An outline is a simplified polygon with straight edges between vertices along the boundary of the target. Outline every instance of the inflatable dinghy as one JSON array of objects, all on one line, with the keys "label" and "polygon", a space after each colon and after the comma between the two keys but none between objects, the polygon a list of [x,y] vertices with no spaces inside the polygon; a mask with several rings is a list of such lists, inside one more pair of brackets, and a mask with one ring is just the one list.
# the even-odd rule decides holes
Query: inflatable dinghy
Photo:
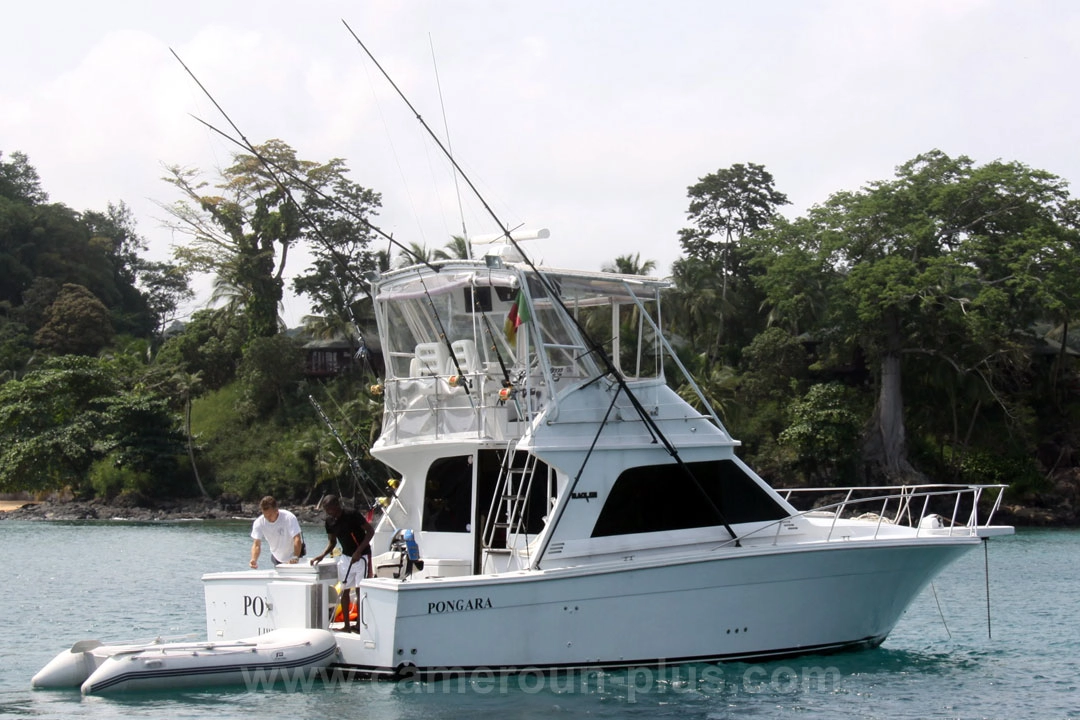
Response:
[{"label": "inflatable dinghy", "polygon": [[319,629],[280,629],[252,638],[222,642],[181,642],[105,645],[95,641],[83,641],[60,653],[33,677],[33,688],[81,687],[83,695],[142,690],[160,690],[251,683],[267,686],[277,680],[289,682],[301,675],[327,667],[337,656],[337,644],[331,632]]}]

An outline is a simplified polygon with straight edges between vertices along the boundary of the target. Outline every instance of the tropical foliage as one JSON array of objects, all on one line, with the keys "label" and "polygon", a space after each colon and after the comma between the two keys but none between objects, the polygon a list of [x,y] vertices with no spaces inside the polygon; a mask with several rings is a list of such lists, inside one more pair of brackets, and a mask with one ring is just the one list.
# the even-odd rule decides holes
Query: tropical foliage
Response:
[{"label": "tropical foliage", "polygon": [[[700,392],[742,442],[741,453],[770,480],[779,484],[913,481],[1004,482],[1036,495],[1047,487],[1046,478],[1080,463],[1080,384],[1075,327],[1080,307],[1080,206],[1062,179],[1013,161],[976,162],[934,150],[899,165],[893,177],[835,193],[794,219],[779,214],[788,201],[764,166],[747,163],[719,169],[688,187],[687,227],[676,232],[682,254],[673,264],[664,317],[680,359],[696,376]],[[370,248],[379,195],[347,179],[345,161],[307,162],[276,139],[236,157],[212,183],[195,170],[173,167],[167,180],[181,199],[164,205],[188,240],[173,263],[149,262],[130,213],[122,203],[82,214],[49,200],[34,169],[23,154],[0,157],[0,490],[43,492],[66,489],[78,495],[276,495],[291,501],[309,500],[324,491],[368,496],[361,473],[383,482],[389,474],[366,453],[380,426],[379,403],[366,389],[376,377],[362,337],[374,330],[365,274],[400,263],[468,257],[470,249],[461,236],[434,250],[415,242],[396,257]],[[357,351],[357,364],[330,380],[313,380],[303,374],[303,341],[311,337],[348,339]],[[303,246],[313,260],[292,286],[312,302],[303,334],[285,333],[277,317],[287,258]],[[189,293],[188,277],[197,270],[215,275],[217,308],[198,311],[180,330],[165,327]],[[639,254],[623,254],[601,268],[624,275],[663,271]],[[309,398],[323,404],[338,436],[321,424]],[[625,308],[625,335],[636,332],[635,308]],[[676,388],[690,403],[702,402],[692,387]]]},{"label": "tropical foliage", "polygon": [[297,289],[311,297],[318,312],[349,317],[351,304],[362,296],[364,273],[375,265],[366,248],[372,231],[367,216],[378,209],[379,195],[348,180],[345,162],[337,158],[324,163],[300,160],[292,148],[278,139],[253,148],[252,154],[237,153],[214,187],[196,169],[171,166],[165,180],[179,190],[183,198],[164,207],[174,220],[174,229],[188,236],[189,242],[174,249],[179,262],[193,271],[212,273],[242,312],[249,337],[271,337],[281,329],[277,311],[283,296],[285,271],[290,250],[307,241],[315,259],[312,267],[296,280]]},{"label": "tropical foliage", "polygon": [[[686,343],[705,350],[710,361],[724,363],[742,353],[740,388],[726,405],[737,435],[745,422],[751,452],[761,451],[760,464],[785,476],[780,481],[860,478],[864,480],[980,479],[964,459],[974,453],[995,458],[1015,469],[1015,457],[1028,457],[1028,468],[1035,470],[1035,449],[1066,408],[1076,411],[1076,372],[1068,329],[1080,306],[1080,263],[1077,206],[1062,179],[1019,163],[998,161],[982,165],[934,150],[899,166],[893,179],[874,182],[857,191],[840,191],[792,221],[772,213],[784,197],[771,191],[772,177],[755,165],[718,172],[690,189],[690,215],[715,224],[681,233],[687,256],[674,267],[675,324]],[[805,362],[792,364],[792,339],[806,352]],[[750,198],[752,211],[735,212],[732,198]],[[790,341],[781,344],[760,342],[780,329]],[[708,242],[717,226],[722,242]],[[710,263],[726,255],[718,272]]]}]

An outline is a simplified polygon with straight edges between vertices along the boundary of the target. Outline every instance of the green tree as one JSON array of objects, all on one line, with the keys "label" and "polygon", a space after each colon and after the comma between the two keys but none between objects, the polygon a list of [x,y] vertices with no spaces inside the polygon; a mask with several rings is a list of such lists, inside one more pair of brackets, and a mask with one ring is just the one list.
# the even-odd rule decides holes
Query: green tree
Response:
[{"label": "green tree", "polygon": [[315,224],[311,245],[312,265],[294,280],[294,289],[311,300],[314,315],[321,317],[324,325],[341,329],[340,333],[347,338],[353,334],[348,329],[362,313],[360,306],[368,299],[369,274],[379,269],[379,258],[369,248],[375,234],[369,219],[378,212],[381,201],[379,194],[349,181],[344,177],[345,168],[341,161],[333,161],[323,173],[328,176],[328,193],[319,194],[310,190],[305,194],[308,216]]},{"label": "green tree", "polygon": [[773,176],[761,165],[749,163],[734,165],[707,175],[688,188],[689,205],[687,213],[693,226],[679,231],[680,241],[686,257],[703,261],[717,268],[722,278],[721,297],[726,298],[730,282],[742,276],[744,256],[740,245],[745,238],[768,226],[774,219],[778,207],[789,204],[788,196],[775,190]]},{"label": "green tree", "polygon": [[138,278],[139,286],[144,293],[147,306],[156,323],[155,334],[160,335],[168,324],[175,320],[177,312],[181,304],[194,298],[194,293],[190,285],[190,272],[185,268],[177,264],[153,261],[140,260]]},{"label": "green tree", "polygon": [[784,401],[802,392],[801,387],[809,375],[809,359],[805,349],[798,339],[779,327],[771,327],[758,335],[742,352],[740,366],[741,373],[740,395],[744,401],[751,404],[767,401]]},{"label": "green tree", "polygon": [[851,485],[855,482],[862,422],[855,410],[858,406],[854,391],[837,383],[812,385],[805,396],[793,403],[790,413],[792,422],[778,437],[779,444],[793,447],[798,458],[797,467],[805,480],[812,484]]},{"label": "green tree", "polygon": [[437,255],[443,251],[437,250],[432,251],[424,244],[415,242],[411,242],[407,248],[403,248],[396,258],[394,264],[397,268],[407,267],[416,264],[430,263],[441,258]]},{"label": "green tree", "polygon": [[246,345],[238,371],[238,378],[241,388],[241,407],[248,418],[263,418],[284,404],[287,390],[302,379],[303,367],[303,353],[299,342],[284,335],[267,338],[255,338]]},{"label": "green tree", "polygon": [[239,326],[235,318],[219,309],[197,311],[181,333],[166,340],[155,359],[155,365],[168,369],[167,376],[179,371],[199,376],[201,380],[200,387],[205,390],[216,390],[222,388],[235,377],[244,346],[248,339],[243,327]]},{"label": "green tree", "polygon": [[108,308],[86,288],[76,284],[64,284],[55,299],[45,312],[45,322],[35,335],[35,341],[38,345],[55,354],[95,355],[111,342],[114,332]]},{"label": "green tree", "polygon": [[51,359],[21,378],[0,385],[0,487],[4,492],[53,490],[67,486],[79,493],[86,489],[89,468],[108,455],[138,474],[166,487],[174,472],[176,455],[184,449],[175,418],[162,398],[151,396],[139,388],[140,367],[126,359],[111,360],[71,355]]},{"label": "green tree", "polygon": [[357,227],[367,227],[358,219],[378,204],[378,196],[347,180],[345,161],[336,158],[322,164],[298,159],[294,150],[281,140],[271,140],[256,148],[258,156],[240,153],[233,156],[233,164],[223,171],[219,182],[212,190],[196,170],[172,166],[166,179],[180,191],[183,199],[164,207],[175,220],[174,228],[192,238],[188,244],[173,250],[186,269],[215,274],[221,282],[237,290],[250,337],[270,337],[280,328],[277,312],[283,295],[283,276],[290,251],[301,241],[344,255],[342,243],[357,242]]},{"label": "green tree", "polygon": [[[723,359],[727,365],[737,362],[738,349],[748,343],[761,328],[758,311],[762,299],[751,279],[753,269],[750,263],[753,253],[745,241],[777,220],[777,208],[789,202],[786,196],[775,189],[773,176],[761,164],[734,165],[707,175],[688,188],[689,205],[687,213],[692,226],[678,231],[684,255],[673,268],[677,289],[677,304],[694,330],[693,341],[700,347],[708,348],[709,358],[719,359],[724,345],[729,349]],[[707,322],[689,320],[689,316],[701,316],[703,307]]]},{"label": "green tree", "polygon": [[104,294],[99,296],[110,309],[114,325],[119,332],[148,337],[159,327],[160,320],[149,301],[149,296],[138,287],[144,273],[153,272],[157,264],[144,261],[139,254],[147,250],[146,240],[138,234],[132,211],[121,201],[117,204],[109,203],[105,213],[87,211],[82,214],[82,219],[90,233],[90,244],[98,247],[108,261],[112,277],[103,281]]},{"label": "green tree", "polygon": [[128,489],[160,495],[167,495],[177,491],[187,494],[177,481],[178,461],[184,451],[184,434],[180,431],[178,420],[171,407],[170,398],[148,393],[137,387],[129,387],[116,394],[99,398],[95,404],[100,410],[99,436],[94,445],[95,454],[104,456],[117,467],[127,468],[137,474],[142,484]]},{"label": "green tree", "polygon": [[975,406],[960,410],[966,415],[995,404],[1007,416],[1017,416],[1007,391],[1023,373],[1032,342],[1031,326],[1037,318],[1074,316],[1080,300],[1080,267],[1074,209],[1063,180],[1020,164],[997,161],[978,167],[967,157],[953,158],[934,150],[900,166],[894,180],[873,183],[861,191],[838,193],[794,223],[781,223],[759,236],[755,248],[765,273],[758,279],[774,312],[794,327],[812,328],[826,342],[859,346],[876,366],[877,400],[864,442],[864,459],[871,473],[895,480],[921,476],[909,461],[902,386],[904,357],[920,356],[945,365],[963,382],[977,385],[982,396]]},{"label": "green tree", "polygon": [[104,301],[116,296],[112,268],[102,243],[93,243],[90,232],[77,213],[60,204],[32,206],[0,199],[0,299],[19,305],[24,292],[32,286],[37,278],[48,278],[60,284],[69,283],[84,286]]},{"label": "green tree", "polygon": [[109,204],[106,212],[87,211],[80,214],[61,204],[46,204],[47,195],[41,191],[37,174],[23,155],[16,153],[14,162],[5,163],[0,156],[0,302],[8,303],[9,316],[23,323],[31,333],[37,332],[43,323],[44,309],[55,299],[61,285],[66,283],[85,287],[107,307],[112,317],[112,324],[119,332],[146,337],[154,330],[155,319],[146,297],[136,286],[142,263],[138,253],[146,249],[145,241],[137,234],[132,213],[123,203]]},{"label": "green tree", "polygon": [[433,260],[468,259],[470,256],[470,248],[469,241],[463,236],[455,235],[446,243],[442,249],[435,250],[432,255]]},{"label": "green tree", "polygon": [[16,151],[10,154],[10,161],[4,161],[2,151],[0,151],[0,197],[29,205],[45,204],[48,200],[48,195],[42,190],[38,173],[29,163],[28,157],[23,153]]},{"label": "green tree", "polygon": [[716,339],[720,334],[718,312],[721,301],[719,285],[716,281],[716,276],[706,262],[688,258],[680,258],[674,262],[672,269],[674,285],[668,296],[668,325],[671,331],[694,347],[705,348],[711,353],[715,350]]},{"label": "green tree", "polygon": [[0,304],[0,382],[15,376],[24,368],[32,355],[32,337],[26,325],[11,317],[11,309],[9,304]]},{"label": "green tree", "polygon": [[97,360],[74,356],[49,360],[42,369],[27,374],[23,379],[10,381],[0,386],[0,486],[7,492],[50,490],[67,486],[78,487],[94,458],[93,446],[98,435],[97,425],[101,414],[93,405],[96,399],[114,394],[116,387],[114,380],[101,370]]}]

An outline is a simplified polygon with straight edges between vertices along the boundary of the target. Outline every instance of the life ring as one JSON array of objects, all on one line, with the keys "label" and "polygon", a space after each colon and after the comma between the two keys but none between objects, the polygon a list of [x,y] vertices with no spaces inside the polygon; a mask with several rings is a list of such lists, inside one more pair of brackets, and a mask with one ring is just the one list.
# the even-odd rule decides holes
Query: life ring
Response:
[{"label": "life ring", "polygon": [[[358,617],[358,607],[357,603],[350,601],[348,610],[349,614],[349,619],[354,622]],[[339,602],[333,622],[344,622],[344,613],[341,605]]]}]

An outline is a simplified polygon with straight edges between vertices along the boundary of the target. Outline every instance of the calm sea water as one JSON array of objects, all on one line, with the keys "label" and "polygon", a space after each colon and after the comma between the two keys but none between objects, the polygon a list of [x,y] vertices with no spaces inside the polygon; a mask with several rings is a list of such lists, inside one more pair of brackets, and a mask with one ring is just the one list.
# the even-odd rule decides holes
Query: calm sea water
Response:
[{"label": "calm sea water", "polygon": [[[970,552],[920,596],[883,646],[869,651],[756,664],[697,665],[556,677],[475,678],[422,684],[361,681],[335,685],[317,684],[308,692],[225,690],[82,698],[77,691],[31,691],[30,677],[58,652],[80,639],[126,640],[166,634],[205,636],[201,573],[246,567],[249,549],[246,523],[197,522],[142,524],[112,522],[44,523],[0,521],[0,544],[7,559],[0,599],[0,717],[79,718],[369,718],[373,720],[478,717],[517,718],[822,718],[1080,718],[1080,531],[1021,530],[1015,537],[991,539],[989,553],[992,638],[988,634],[983,550]],[[318,545],[321,529],[310,526],[304,533]]]}]

